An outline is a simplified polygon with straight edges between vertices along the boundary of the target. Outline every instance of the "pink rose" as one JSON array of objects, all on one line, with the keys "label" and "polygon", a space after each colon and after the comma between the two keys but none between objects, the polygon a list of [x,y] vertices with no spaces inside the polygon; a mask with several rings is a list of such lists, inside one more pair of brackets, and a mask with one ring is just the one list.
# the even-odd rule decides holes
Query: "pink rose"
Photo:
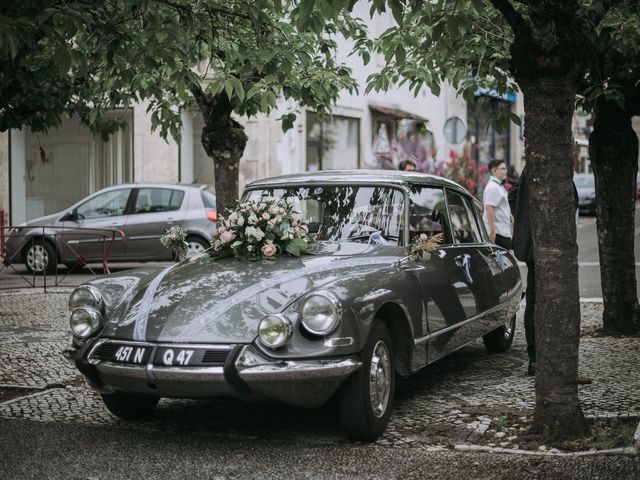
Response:
[{"label": "pink rose", "polygon": [[232,239],[233,241],[234,235],[231,231],[224,230],[226,231],[221,232],[220,234],[220,238],[221,242],[226,244],[227,243],[231,242]]},{"label": "pink rose", "polygon": [[277,250],[276,246],[273,244],[265,244],[261,247],[261,251],[264,256],[269,257],[273,256],[276,254]]},{"label": "pink rose", "polygon": [[270,217],[269,213],[266,213],[266,212],[262,214],[262,219],[265,220],[269,220],[270,218]]}]

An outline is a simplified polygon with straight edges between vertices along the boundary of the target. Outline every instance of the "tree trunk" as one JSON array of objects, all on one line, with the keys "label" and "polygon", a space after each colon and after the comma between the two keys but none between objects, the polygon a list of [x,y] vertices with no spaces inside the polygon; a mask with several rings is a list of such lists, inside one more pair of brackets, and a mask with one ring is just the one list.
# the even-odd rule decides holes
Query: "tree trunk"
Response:
[{"label": "tree trunk", "polygon": [[594,171],[596,186],[596,210],[601,282],[604,306],[603,323],[604,330],[625,333],[638,333],[640,329],[640,306],[638,302],[634,248],[635,224],[635,198],[636,176],[638,169],[638,139],[631,126],[631,115],[613,102],[601,100],[596,104],[594,130],[590,136],[589,149],[591,164]]},{"label": "tree trunk", "polygon": [[216,202],[216,209],[219,215],[226,215],[226,211],[233,208],[239,196],[239,163],[245,149],[248,138],[245,133],[242,125],[231,117],[233,110],[232,106],[225,92],[213,96],[205,94],[199,86],[192,86],[192,92],[197,101],[204,120],[204,124],[201,139],[204,150],[214,163],[214,167]]},{"label": "tree trunk", "polygon": [[530,196],[529,200],[536,278],[535,321],[536,335],[536,403],[532,433],[547,433],[556,438],[573,438],[586,435],[589,431],[579,403],[577,386],[580,315],[575,210],[573,183],[571,126],[575,89],[570,73],[549,78],[531,78],[518,81],[523,92],[526,118],[526,154]]}]

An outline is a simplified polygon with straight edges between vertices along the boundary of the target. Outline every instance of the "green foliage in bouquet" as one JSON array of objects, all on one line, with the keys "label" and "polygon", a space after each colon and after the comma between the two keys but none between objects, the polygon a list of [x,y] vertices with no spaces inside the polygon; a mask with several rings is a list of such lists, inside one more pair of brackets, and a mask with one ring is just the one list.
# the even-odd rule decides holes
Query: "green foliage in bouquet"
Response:
[{"label": "green foliage in bouquet", "polygon": [[408,255],[409,255],[417,260],[421,260],[425,261],[429,260],[433,251],[437,250],[439,244],[441,244],[443,240],[443,234],[439,233],[431,236],[423,233],[413,239],[408,248]]},{"label": "green foliage in bouquet", "polygon": [[163,246],[167,248],[172,248],[177,258],[181,260],[186,257],[188,246],[186,242],[186,233],[180,226],[172,226],[160,237],[160,241]]}]

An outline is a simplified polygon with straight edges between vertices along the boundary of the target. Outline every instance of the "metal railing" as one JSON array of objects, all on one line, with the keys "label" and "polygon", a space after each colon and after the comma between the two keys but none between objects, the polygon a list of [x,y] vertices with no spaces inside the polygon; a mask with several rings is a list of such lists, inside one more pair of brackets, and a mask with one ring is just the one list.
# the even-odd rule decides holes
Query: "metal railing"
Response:
[{"label": "metal railing", "polygon": [[[103,274],[110,274],[108,261],[114,242],[125,242],[125,233],[118,229],[109,229],[69,227],[35,226],[16,227],[0,225],[0,237],[2,241],[2,248],[0,252],[0,273],[12,273],[24,281],[22,288],[43,287],[46,293],[47,286],[61,286],[70,273],[79,268],[85,268],[94,276],[99,274],[88,263],[99,263]],[[5,279],[0,275],[0,290],[21,287],[3,285]],[[58,268],[60,261],[70,266],[65,272],[61,272]],[[87,258],[87,249],[89,245],[93,250]]]}]

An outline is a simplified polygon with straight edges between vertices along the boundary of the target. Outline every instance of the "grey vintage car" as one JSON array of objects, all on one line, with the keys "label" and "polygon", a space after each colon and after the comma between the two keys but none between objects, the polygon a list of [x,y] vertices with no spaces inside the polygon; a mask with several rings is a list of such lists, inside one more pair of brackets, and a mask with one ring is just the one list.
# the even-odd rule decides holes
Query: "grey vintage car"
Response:
[{"label": "grey vintage car", "polygon": [[[517,262],[509,252],[491,243],[482,224],[480,203],[463,188],[446,179],[419,173],[384,171],[326,171],[260,180],[248,185],[242,199],[290,198],[316,239],[311,254],[250,262],[231,257],[219,260],[206,252],[168,267],[150,267],[97,279],[75,289],[70,299],[73,344],[67,354],[114,415],[127,419],[151,413],[160,397],[193,398],[220,396],[259,396],[308,407],[321,406],[335,396],[339,418],[346,434],[352,439],[373,440],[385,430],[392,409],[396,375],[407,376],[481,337],[489,352],[503,352],[510,348],[523,287]],[[406,254],[412,238],[423,233],[430,237],[441,232],[444,240],[424,260]]]}]

